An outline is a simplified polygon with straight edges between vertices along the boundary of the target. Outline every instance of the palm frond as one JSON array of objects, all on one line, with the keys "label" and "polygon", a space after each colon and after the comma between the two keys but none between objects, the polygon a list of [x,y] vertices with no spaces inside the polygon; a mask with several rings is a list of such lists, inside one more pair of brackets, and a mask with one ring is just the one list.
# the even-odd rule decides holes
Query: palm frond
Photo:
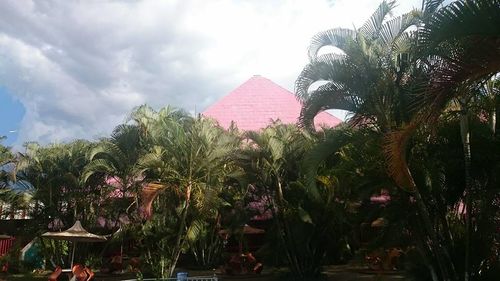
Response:
[{"label": "palm frond", "polygon": [[111,136],[111,143],[115,144],[122,152],[120,156],[122,155],[127,158],[127,161],[134,161],[137,157],[137,153],[140,148],[141,131],[139,127],[135,125],[121,124],[116,127]]},{"label": "palm frond", "polygon": [[137,165],[141,173],[146,171],[150,171],[154,174],[160,177],[167,171],[165,170],[170,170],[169,165],[164,158],[166,154],[165,150],[161,146],[156,146],[152,148],[151,152],[144,155],[140,158]]},{"label": "palm frond", "polygon": [[143,215],[147,218],[151,217],[152,213],[152,205],[155,199],[159,194],[162,190],[166,188],[166,186],[164,185],[159,184],[149,183],[141,190],[140,203],[140,207],[143,212]]},{"label": "palm frond", "polygon": [[278,161],[279,160],[283,157],[285,145],[283,142],[283,140],[276,137],[271,137],[268,141],[270,155],[274,161]]},{"label": "palm frond", "polygon": [[406,54],[410,52],[412,47],[415,45],[415,33],[417,32],[405,32],[393,40],[391,45],[392,53],[400,55],[402,54]]},{"label": "palm frond", "polygon": [[203,188],[201,188],[194,193],[194,204],[197,209],[201,215],[200,217],[207,218],[212,218],[216,213],[222,203],[219,197],[219,192],[215,189],[211,188],[207,188],[207,186],[203,186]]},{"label": "palm frond", "polygon": [[97,173],[105,173],[103,174],[111,175],[116,171],[116,167],[113,166],[111,162],[104,160],[106,159],[94,159],[88,164],[86,166],[82,174],[81,178],[83,182],[87,182],[89,178],[93,175]]},{"label": "palm frond", "polygon": [[155,118],[156,112],[153,108],[145,104],[143,104],[138,107],[134,108],[129,116],[127,121],[134,120],[137,124],[141,124],[144,121],[150,120]]},{"label": "palm frond", "polygon": [[295,82],[295,93],[298,98],[303,101],[307,100],[310,96],[309,88],[313,83],[321,81],[333,82],[341,84],[352,80],[351,73],[351,69],[349,69],[348,64],[345,60],[340,60],[338,56],[332,55],[328,56],[321,56],[321,60],[315,60],[306,65]]},{"label": "palm frond", "polygon": [[384,21],[388,15],[390,15],[391,11],[395,6],[395,1],[386,1],[384,0],[377,9],[367,21],[363,25],[359,30],[360,34],[364,36],[365,38],[370,39],[374,39],[378,37]]},{"label": "palm frond", "polygon": [[340,130],[339,131],[335,131],[333,137],[329,137],[322,141],[317,143],[305,156],[302,161],[302,165],[305,169],[306,181],[306,188],[313,199],[319,200],[321,195],[316,184],[317,181],[321,181],[321,178],[318,177],[318,170],[321,165],[330,157],[334,154],[338,152],[345,143],[345,139],[351,136],[350,131]]},{"label": "palm frond", "polygon": [[437,11],[423,28],[419,30],[420,56],[429,67],[428,89],[421,95],[419,107],[427,109],[418,117],[425,121],[435,121],[446,106],[457,94],[475,83],[487,80],[492,75],[500,71],[500,11],[500,0],[486,0],[482,1],[466,0],[460,0],[452,3]]},{"label": "palm frond", "polygon": [[[2,203],[6,203],[10,205],[11,209],[21,208],[25,208],[29,206],[29,203],[31,203],[32,196],[31,192],[21,192],[8,188],[4,189],[0,189],[0,204]],[[2,214],[0,213],[0,215],[4,215]]]},{"label": "palm frond", "polygon": [[385,136],[384,151],[386,157],[388,173],[399,187],[409,192],[414,192],[416,189],[416,185],[410,172],[406,158],[407,153],[406,149],[408,141],[416,129],[418,124],[413,122],[401,130],[392,132]]},{"label": "palm frond", "polygon": [[328,53],[329,54],[324,54],[317,57],[316,57],[315,61],[316,61],[319,63],[332,64],[330,63],[336,62],[340,63],[344,63],[346,59],[346,55],[342,54]]},{"label": "palm frond", "polygon": [[355,40],[355,31],[350,29],[340,28],[335,28],[325,31],[321,32],[313,36],[310,44],[308,49],[309,59],[311,60],[315,60],[317,56],[319,50],[323,47],[328,46],[332,46],[337,48],[341,50],[345,50],[349,42]]},{"label": "palm frond", "polygon": [[387,46],[392,46],[393,42],[403,34],[406,32],[409,27],[417,25],[420,21],[420,11],[414,10],[410,12],[398,17],[392,19],[384,23],[381,28],[380,35],[383,43]]},{"label": "palm frond", "polygon": [[420,106],[432,110],[425,110],[420,118],[424,120],[436,120],[445,107],[453,97],[457,95],[459,88],[465,89],[470,85],[474,85],[474,83],[487,80],[492,75],[500,71],[500,39],[492,41],[488,39],[476,39],[473,45],[468,45],[455,53],[451,54],[452,57],[434,57],[433,62],[433,68],[431,71],[428,90],[422,93],[422,98],[418,100],[422,103]]},{"label": "palm frond", "polygon": [[445,0],[426,0],[422,3],[423,5],[422,10],[424,14],[426,17],[430,16],[437,11],[439,7],[444,1]]},{"label": "palm frond", "polygon": [[351,112],[356,112],[356,105],[351,95],[345,90],[334,83],[327,83],[327,84],[320,86],[317,90],[313,91],[308,99],[304,101],[300,116],[299,117],[299,124],[304,127],[310,129],[314,129],[314,117],[322,111],[330,109],[336,109],[345,110]]},{"label": "palm frond", "polygon": [[484,37],[499,38],[500,32],[500,0],[462,0],[453,2],[436,12],[429,21],[419,32],[419,42],[421,46],[425,46],[430,51],[440,44],[447,41],[470,37],[476,37],[480,36]]},{"label": "palm frond", "polygon": [[194,221],[190,224],[186,233],[186,237],[188,241],[192,243],[200,239],[206,227],[206,222],[200,219]]},{"label": "palm frond", "polygon": [[94,160],[99,154],[108,155],[114,158],[116,158],[122,160],[126,159],[125,155],[124,154],[118,146],[110,141],[106,140],[96,144],[98,145],[91,150],[90,151],[88,157],[90,160]]}]

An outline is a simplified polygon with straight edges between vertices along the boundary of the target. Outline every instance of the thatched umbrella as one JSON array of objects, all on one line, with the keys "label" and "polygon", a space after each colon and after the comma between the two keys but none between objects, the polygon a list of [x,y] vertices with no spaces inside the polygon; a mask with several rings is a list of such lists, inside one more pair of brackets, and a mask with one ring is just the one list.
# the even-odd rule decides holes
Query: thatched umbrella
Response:
[{"label": "thatched umbrella", "polygon": [[[257,228],[252,227],[247,224],[244,225],[244,226],[239,229],[243,234],[260,234],[265,233],[265,230]],[[232,232],[228,229],[223,229],[219,231],[220,236],[221,235],[228,235]]]},{"label": "thatched umbrella", "polygon": [[[257,228],[252,227],[247,224],[245,224],[234,232],[228,229],[223,229],[218,232],[226,241],[230,235],[236,233],[238,233],[242,235],[246,235],[261,234],[265,233],[265,230]],[[240,240],[238,244],[240,254],[242,251],[243,247],[242,240],[241,242],[242,237],[240,237]]]},{"label": "thatched umbrella", "polygon": [[70,228],[64,231],[56,232],[47,232],[41,235],[42,237],[47,238],[52,238],[50,239],[69,241],[73,242],[73,248],[71,262],[71,267],[73,267],[74,256],[75,252],[76,244],[78,242],[103,242],[107,240],[105,236],[93,234],[84,229],[81,224],[79,220],[77,220],[74,225]]}]

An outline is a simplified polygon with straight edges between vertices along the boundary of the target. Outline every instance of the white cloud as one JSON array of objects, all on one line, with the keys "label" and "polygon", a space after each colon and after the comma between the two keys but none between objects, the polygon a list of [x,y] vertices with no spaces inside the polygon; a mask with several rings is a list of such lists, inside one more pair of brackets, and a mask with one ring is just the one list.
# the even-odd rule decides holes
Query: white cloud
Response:
[{"label": "white cloud", "polygon": [[[76,138],[91,138],[108,134],[114,126],[123,120],[133,107],[146,102],[157,108],[168,104],[199,112],[254,74],[262,74],[292,91],[295,79],[307,60],[306,51],[310,38],[317,32],[337,26],[353,27],[361,25],[379,4],[380,0],[346,0],[328,1],[320,0],[298,1],[205,0],[177,1],[42,1],[13,0],[0,2],[0,85],[4,86],[22,102],[27,110],[20,129],[18,141],[35,140],[43,142],[60,141]],[[402,1],[396,13],[419,6],[420,0]]]}]

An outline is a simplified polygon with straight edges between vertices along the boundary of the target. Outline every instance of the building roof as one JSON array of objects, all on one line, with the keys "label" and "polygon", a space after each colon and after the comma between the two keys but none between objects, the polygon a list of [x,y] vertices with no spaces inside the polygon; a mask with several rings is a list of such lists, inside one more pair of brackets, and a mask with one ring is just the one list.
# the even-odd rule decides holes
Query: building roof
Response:
[{"label": "building roof", "polygon": [[[228,128],[233,120],[239,129],[244,130],[258,130],[266,127],[274,120],[279,120],[283,123],[288,124],[297,123],[300,113],[302,105],[291,92],[285,89],[268,79],[258,75],[256,75],[206,109],[202,114],[208,117],[214,118],[222,127]],[[322,112],[315,117],[315,125],[333,127],[342,122],[341,120],[326,112]]]}]

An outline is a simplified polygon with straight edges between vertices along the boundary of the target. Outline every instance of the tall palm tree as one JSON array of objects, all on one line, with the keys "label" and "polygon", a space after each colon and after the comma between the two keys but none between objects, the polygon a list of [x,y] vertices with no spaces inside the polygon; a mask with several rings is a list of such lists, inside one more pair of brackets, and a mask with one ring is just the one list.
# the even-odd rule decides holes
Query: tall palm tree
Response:
[{"label": "tall palm tree", "polygon": [[440,115],[444,112],[451,102],[455,101],[460,107],[461,131],[465,163],[465,200],[467,212],[466,217],[466,236],[465,273],[464,280],[470,280],[470,248],[471,214],[473,210],[471,202],[472,183],[471,170],[471,154],[469,120],[469,102],[476,96],[478,86],[500,71],[500,15],[500,1],[496,0],[479,1],[475,0],[461,0],[452,3],[438,10],[427,19],[425,25],[418,30],[418,36],[417,63],[424,65],[428,72],[429,81],[425,87],[416,106],[421,111],[414,116],[413,125],[400,132],[393,135],[388,143],[393,147],[387,150],[393,152],[390,158],[395,177],[409,177],[400,172],[407,170],[406,162],[403,157],[406,144],[408,139],[417,128],[416,124],[424,122],[430,124],[435,123]]},{"label": "tall palm tree", "polygon": [[[51,183],[48,176],[55,168],[56,164],[50,156],[48,152],[49,148],[45,149],[37,143],[27,143],[25,146],[25,152],[19,154],[19,158],[18,169],[21,177],[32,185],[37,191],[36,200],[42,203],[42,208],[47,212],[48,216],[55,216],[57,212],[58,198],[53,195],[61,194],[54,190],[55,188]],[[36,205],[35,212],[37,212],[39,204]]]},{"label": "tall palm tree", "polygon": [[187,245],[187,234],[192,233],[197,226],[196,219],[190,218],[193,214],[193,208],[206,210],[197,214],[208,214],[214,212],[213,201],[208,199],[217,197],[207,196],[223,187],[224,177],[231,171],[229,155],[238,145],[238,138],[225,132],[222,128],[215,126],[212,121],[200,118],[188,118],[184,115],[174,114],[167,114],[169,110],[160,110],[157,117],[149,133],[151,147],[148,153],[141,157],[139,164],[147,180],[158,182],[178,194],[181,203],[178,218],[178,228],[174,245],[169,257],[161,258],[169,261],[167,265],[161,269],[161,276],[172,276],[182,249]]},{"label": "tall palm tree", "polygon": [[[0,189],[3,189],[9,186],[9,182],[15,180],[15,169],[13,169],[12,164],[13,164],[15,159],[14,156],[9,147],[7,147],[0,143]],[[4,140],[6,138],[1,136],[0,137],[0,142]]]},{"label": "tall palm tree", "polygon": [[[139,210],[139,191],[141,180],[141,174],[137,172],[137,163],[142,152],[141,141],[141,133],[138,126],[134,124],[123,124],[116,127],[110,138],[103,139],[95,145],[88,155],[89,163],[85,168],[83,176],[83,180],[87,182],[96,176],[105,176],[106,182],[108,192],[112,192],[118,188],[122,197],[132,194],[135,198],[134,203]],[[121,213],[127,212],[128,208],[125,210],[120,210]]]},{"label": "tall palm tree", "polygon": [[[296,94],[304,103],[301,115],[301,123],[311,127],[313,118],[322,110],[331,109],[339,109],[348,111],[351,115],[350,121],[354,124],[369,124],[385,132],[409,119],[407,110],[411,98],[408,94],[410,85],[409,76],[412,70],[409,66],[409,52],[413,45],[413,33],[407,31],[410,27],[414,26],[420,22],[421,12],[413,11],[396,18],[389,19],[392,10],[395,6],[395,1],[383,1],[378,8],[366,23],[358,29],[336,28],[321,32],[314,36],[309,47],[309,64],[303,69],[296,82]],[[320,50],[326,46],[335,47],[339,52],[320,54]],[[324,83],[315,89],[311,89],[315,82]]]},{"label": "tall palm tree", "polygon": [[78,140],[65,144],[54,144],[43,146],[36,143],[28,143],[26,146],[26,151],[20,154],[18,166],[18,177],[27,182],[32,186],[35,192],[33,198],[35,205],[35,216],[40,216],[39,222],[43,224],[51,218],[62,218],[67,223],[71,223],[77,218],[85,220],[94,214],[96,200],[91,199],[96,196],[94,187],[86,184],[82,180],[82,175],[85,167],[88,163],[86,155],[92,145],[86,141]]},{"label": "tall palm tree", "polygon": [[[17,205],[16,202],[23,201],[19,198],[18,194],[11,189],[12,185],[16,179],[16,169],[15,164],[16,160],[14,155],[11,151],[10,148],[5,146],[0,143],[0,216],[2,216],[4,211],[8,211],[2,203],[6,203],[6,205],[11,207]],[[0,136],[0,137],[0,142],[6,138]]]},{"label": "tall palm tree", "polygon": [[306,280],[303,278],[309,278],[308,274],[319,273],[314,271],[319,267],[305,268],[308,264],[307,257],[302,256],[296,242],[290,221],[286,214],[290,210],[285,195],[293,181],[298,181],[300,176],[300,163],[302,158],[313,143],[313,138],[307,131],[301,130],[296,126],[276,123],[269,126],[260,132],[246,132],[244,145],[236,155],[238,164],[246,173],[247,180],[258,188],[264,190],[267,197],[271,199],[273,205],[271,209],[274,213],[273,218],[280,237],[282,246],[294,277],[298,280]]},{"label": "tall palm tree", "polygon": [[497,136],[499,130],[500,122],[497,121],[500,115],[500,78],[498,75],[493,77],[487,81],[482,89],[481,94],[479,98],[481,104],[487,113],[488,117],[488,121],[493,136]]},{"label": "tall palm tree", "polygon": [[[415,10],[396,18],[388,19],[391,11],[395,5],[394,1],[383,1],[367,22],[360,28],[355,30],[338,28],[322,32],[313,37],[309,50],[310,62],[298,77],[296,84],[296,94],[304,103],[301,115],[301,123],[311,128],[313,118],[318,112],[328,109],[342,109],[352,113],[349,121],[352,125],[365,126],[371,128],[387,136],[388,172],[392,175],[394,180],[401,188],[414,194],[422,221],[431,244],[430,249],[438,265],[438,269],[428,264],[435,281],[441,273],[443,280],[455,279],[453,266],[447,257],[449,256],[440,243],[437,232],[432,223],[428,209],[406,164],[406,152],[402,148],[411,134],[404,135],[398,131],[402,128],[409,128],[414,130],[417,126],[412,121],[416,111],[412,106],[417,102],[416,93],[420,93],[428,77],[426,65],[413,63],[415,50],[419,33],[413,30],[420,28],[422,23],[433,16],[442,1],[424,1],[422,11]],[[337,53],[317,55],[323,46],[334,46],[342,52]],[[315,82],[324,83],[315,89],[310,90]]]}]

